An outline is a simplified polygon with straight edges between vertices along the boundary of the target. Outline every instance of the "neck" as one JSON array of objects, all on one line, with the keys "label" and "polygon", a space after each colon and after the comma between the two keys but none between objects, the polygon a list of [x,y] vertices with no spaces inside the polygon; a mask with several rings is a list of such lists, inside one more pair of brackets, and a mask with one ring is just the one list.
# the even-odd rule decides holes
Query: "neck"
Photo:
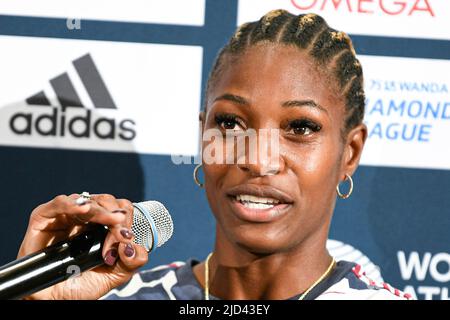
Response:
[{"label": "neck", "polygon": [[[287,299],[300,294],[307,290],[328,268],[332,259],[326,249],[326,236],[312,236],[290,250],[269,254],[256,254],[232,244],[222,237],[218,231],[214,253],[209,262],[209,286],[210,294],[223,299]],[[204,262],[194,271],[199,282],[204,286]]]}]

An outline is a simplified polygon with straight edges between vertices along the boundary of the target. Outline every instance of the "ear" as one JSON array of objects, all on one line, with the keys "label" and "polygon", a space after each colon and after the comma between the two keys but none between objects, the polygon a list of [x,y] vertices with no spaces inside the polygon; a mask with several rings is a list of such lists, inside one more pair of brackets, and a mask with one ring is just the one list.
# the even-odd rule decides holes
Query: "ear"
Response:
[{"label": "ear", "polygon": [[344,180],[346,174],[352,176],[356,170],[359,164],[363,149],[367,136],[367,128],[365,124],[360,124],[354,128],[348,133],[345,144],[343,153],[340,177],[340,181]]}]

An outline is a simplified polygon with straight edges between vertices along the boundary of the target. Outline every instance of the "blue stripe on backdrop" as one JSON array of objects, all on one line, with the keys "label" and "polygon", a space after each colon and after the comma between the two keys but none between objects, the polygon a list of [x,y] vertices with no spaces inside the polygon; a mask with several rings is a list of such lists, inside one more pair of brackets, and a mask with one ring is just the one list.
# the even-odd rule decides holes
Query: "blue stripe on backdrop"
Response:
[{"label": "blue stripe on backdrop", "polygon": [[[77,39],[148,43],[153,43],[209,46],[219,48],[223,45],[228,36],[232,34],[236,26],[236,11],[230,9],[232,1],[228,5],[219,0],[216,4],[206,6],[205,24],[203,27],[159,24],[82,20],[83,28],[75,32],[66,28],[66,19],[29,17],[0,15],[0,34],[7,35]],[[450,41],[443,40],[408,38],[357,35],[350,35],[359,54],[438,59],[450,59]]]},{"label": "blue stripe on backdrop", "polygon": [[450,41],[442,40],[403,38],[371,36],[351,35],[355,47],[358,54],[385,56],[393,56],[415,58],[440,59],[450,59]]}]

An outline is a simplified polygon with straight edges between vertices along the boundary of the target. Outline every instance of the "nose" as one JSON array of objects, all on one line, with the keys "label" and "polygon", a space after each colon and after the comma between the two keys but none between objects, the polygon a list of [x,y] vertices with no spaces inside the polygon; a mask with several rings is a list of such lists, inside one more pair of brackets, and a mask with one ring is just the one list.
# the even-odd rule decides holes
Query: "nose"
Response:
[{"label": "nose", "polygon": [[284,166],[283,158],[280,153],[278,130],[274,130],[266,131],[260,130],[256,138],[252,142],[252,137],[249,138],[244,150],[238,151],[237,166],[243,171],[248,173],[252,176],[267,176],[279,174],[283,170]]},{"label": "nose", "polygon": [[252,164],[246,163],[242,164],[238,164],[238,167],[243,171],[250,173],[251,175],[256,177],[261,176],[269,176],[278,174],[280,171],[278,166],[266,166],[261,164],[261,162],[257,164]]}]

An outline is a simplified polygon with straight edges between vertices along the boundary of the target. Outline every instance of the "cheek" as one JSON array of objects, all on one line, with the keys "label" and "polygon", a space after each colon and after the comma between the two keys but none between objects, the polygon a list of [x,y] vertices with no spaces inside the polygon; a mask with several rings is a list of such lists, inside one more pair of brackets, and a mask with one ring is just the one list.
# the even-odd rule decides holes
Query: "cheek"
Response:
[{"label": "cheek", "polygon": [[299,188],[302,193],[316,193],[319,197],[324,195],[325,190],[334,190],[335,186],[335,181],[337,181],[339,175],[340,159],[340,150],[335,143],[330,141],[318,144],[295,146],[287,147],[285,153],[285,157],[287,164],[296,176],[298,181]]},{"label": "cheek", "polygon": [[216,213],[216,207],[220,206],[220,203],[218,203],[219,196],[217,193],[221,190],[227,170],[226,165],[210,164],[205,164],[202,166],[204,173],[204,179],[205,191],[212,210]]}]

